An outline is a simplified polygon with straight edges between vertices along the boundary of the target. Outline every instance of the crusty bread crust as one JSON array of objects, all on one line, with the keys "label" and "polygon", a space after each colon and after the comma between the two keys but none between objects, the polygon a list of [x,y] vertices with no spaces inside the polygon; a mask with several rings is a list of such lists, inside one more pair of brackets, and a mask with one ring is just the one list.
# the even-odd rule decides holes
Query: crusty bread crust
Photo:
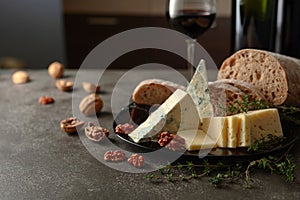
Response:
[{"label": "crusty bread crust", "polygon": [[135,103],[140,104],[147,105],[151,106],[157,104],[162,104],[174,91],[178,89],[187,90],[184,86],[168,81],[157,79],[147,79],[149,80],[142,81],[135,89],[132,95],[132,98]]},{"label": "crusty bread crust", "polygon": [[262,92],[262,93],[269,102],[275,105],[279,105],[284,104],[296,106],[300,106],[300,61],[290,57],[272,53],[266,51],[251,49],[245,49],[237,52],[223,62],[218,75],[218,79],[235,79],[247,82],[253,85]]}]

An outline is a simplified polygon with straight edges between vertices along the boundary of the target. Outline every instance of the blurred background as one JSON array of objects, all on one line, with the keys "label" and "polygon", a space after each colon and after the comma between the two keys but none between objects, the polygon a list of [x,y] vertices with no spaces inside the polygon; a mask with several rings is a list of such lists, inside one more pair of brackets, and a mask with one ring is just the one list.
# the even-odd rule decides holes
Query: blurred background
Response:
[{"label": "blurred background", "polygon": [[[147,26],[164,27],[170,27],[165,16],[167,0],[41,0],[28,0],[24,1],[16,0],[1,0],[0,3],[1,10],[0,15],[0,23],[1,27],[0,36],[0,68],[14,68],[18,67],[35,68],[47,68],[50,63],[56,60],[62,62],[69,68],[78,68],[87,54],[97,45],[104,40],[113,35],[126,30],[134,28]],[[230,29],[231,7],[231,0],[217,0],[217,15],[214,27],[206,32],[198,38],[198,42],[209,52],[218,66],[230,53]],[[157,62],[171,66],[175,68],[186,68],[186,61],[168,52],[158,52],[159,50],[150,49],[134,51],[122,56],[113,62],[109,67],[115,69],[130,68],[144,63]]]}]

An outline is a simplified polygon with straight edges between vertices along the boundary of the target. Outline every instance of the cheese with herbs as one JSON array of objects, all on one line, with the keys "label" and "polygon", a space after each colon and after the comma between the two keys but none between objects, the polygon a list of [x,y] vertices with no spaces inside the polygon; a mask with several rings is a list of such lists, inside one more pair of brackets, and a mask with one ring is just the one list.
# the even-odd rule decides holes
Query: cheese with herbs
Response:
[{"label": "cheese with herbs", "polygon": [[146,121],[139,125],[134,131],[129,134],[129,137],[133,139],[133,141],[137,143],[142,142],[148,141],[155,138],[159,134],[164,131],[167,131],[171,133],[177,133],[178,131],[190,129],[197,129],[199,125],[199,116],[192,99],[189,94],[182,90],[178,89],[157,109],[157,110],[150,114]]}]

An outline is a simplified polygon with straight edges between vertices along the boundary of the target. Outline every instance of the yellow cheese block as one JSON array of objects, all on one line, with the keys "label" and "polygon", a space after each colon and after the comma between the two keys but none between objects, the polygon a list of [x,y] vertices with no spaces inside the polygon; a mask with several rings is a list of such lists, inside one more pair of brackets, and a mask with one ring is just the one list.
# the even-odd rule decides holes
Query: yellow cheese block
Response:
[{"label": "yellow cheese block", "polygon": [[278,111],[277,109],[264,109],[260,110],[250,111],[248,113],[244,113],[231,116],[223,117],[204,118],[200,128],[209,136],[216,142],[218,147],[226,148],[247,147],[251,146],[255,141],[263,138],[267,138],[268,135],[271,134],[275,136],[283,136],[281,124]]},{"label": "yellow cheese block", "polygon": [[264,110],[249,111],[245,116],[249,119],[245,121],[249,123],[250,129],[250,141],[252,145],[256,140],[258,140],[263,138],[267,138],[268,135],[271,134],[275,136],[283,136],[283,134],[280,119],[279,114],[277,109],[262,109]]},{"label": "yellow cheese block", "polygon": [[178,135],[185,139],[185,146],[187,150],[192,151],[204,149],[211,149],[215,147],[216,146],[216,142],[209,137],[204,131],[200,130],[185,130],[177,133],[177,135]]},{"label": "yellow cheese block", "polygon": [[250,118],[246,116],[247,115],[243,113],[238,115],[237,115],[240,120],[239,125],[239,129],[237,133],[237,146],[240,147],[247,147],[251,146],[251,141]]},{"label": "yellow cheese block", "polygon": [[203,120],[201,128],[212,140],[216,141],[218,147],[222,147],[226,148],[228,145],[227,146],[228,140],[228,117],[213,117],[211,118],[203,118]]},{"label": "yellow cheese block", "polygon": [[230,148],[236,148],[237,146],[237,139],[239,131],[240,125],[240,121],[241,121],[239,117],[234,115],[235,116],[231,116],[227,117],[228,127],[227,132],[228,136],[227,147]]}]

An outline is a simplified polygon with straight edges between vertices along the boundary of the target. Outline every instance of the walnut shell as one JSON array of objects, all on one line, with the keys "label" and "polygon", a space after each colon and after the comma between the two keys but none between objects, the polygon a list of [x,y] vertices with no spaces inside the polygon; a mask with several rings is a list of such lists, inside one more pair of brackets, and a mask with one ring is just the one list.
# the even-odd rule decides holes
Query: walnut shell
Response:
[{"label": "walnut shell", "polygon": [[12,76],[12,80],[14,84],[21,84],[29,82],[30,78],[29,79],[29,74],[27,72],[23,71],[19,71],[15,72]]},{"label": "walnut shell", "polygon": [[73,88],[74,83],[72,81],[64,80],[57,80],[56,82],[56,86],[59,90],[64,91],[71,91]]},{"label": "walnut shell", "polygon": [[96,85],[88,82],[83,82],[82,85],[84,89],[87,93],[99,93],[101,88],[101,87],[100,85]]},{"label": "walnut shell", "polygon": [[86,96],[81,102],[79,106],[80,111],[85,115],[88,116],[95,114],[96,114],[100,113],[103,107],[103,102],[101,98],[97,95],[93,94]]},{"label": "walnut shell", "polygon": [[62,63],[58,62],[54,62],[50,64],[48,68],[48,72],[50,76],[57,79],[57,78],[61,78],[63,76],[64,70],[64,65]]},{"label": "walnut shell", "polygon": [[78,129],[79,130],[84,124],[84,123],[85,122],[81,121],[75,117],[71,117],[66,119],[65,119],[60,122],[60,126],[62,130],[63,131],[68,134],[76,133]]}]

